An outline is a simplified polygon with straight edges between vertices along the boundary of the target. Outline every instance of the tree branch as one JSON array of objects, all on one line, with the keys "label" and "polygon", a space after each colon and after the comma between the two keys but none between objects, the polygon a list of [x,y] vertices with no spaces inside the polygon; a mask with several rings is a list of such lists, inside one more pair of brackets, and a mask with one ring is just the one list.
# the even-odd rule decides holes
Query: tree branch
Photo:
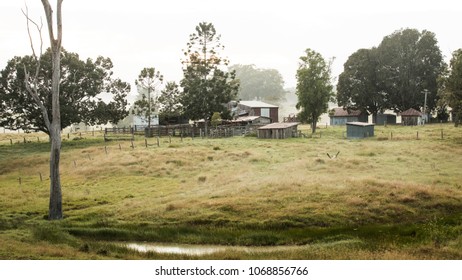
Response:
[{"label": "tree branch", "polygon": [[[25,80],[24,80],[27,91],[33,99],[37,105],[41,109],[45,124],[48,130],[50,129],[50,122],[46,108],[43,103],[40,99],[38,93],[38,78],[41,66],[41,59],[43,48],[43,40],[41,31],[43,26],[43,22],[39,25],[29,17],[28,11],[28,7],[26,5],[26,11],[22,10],[23,13],[26,18],[27,22],[27,29],[28,33],[33,56],[37,64],[35,70],[35,74],[32,78],[27,70],[25,64],[24,66]],[[37,56],[33,42],[29,23],[32,23],[36,27],[39,34],[40,40],[40,54]]]},{"label": "tree branch", "polygon": [[34,77],[34,83],[33,81],[34,86],[32,88],[31,85],[30,76],[27,70],[25,65],[24,64],[25,80],[25,85],[28,92],[40,108],[41,109],[45,124],[48,130],[50,130],[50,122],[47,109],[46,108],[43,103],[40,99],[38,93],[37,86],[38,88],[37,81],[37,77]]}]

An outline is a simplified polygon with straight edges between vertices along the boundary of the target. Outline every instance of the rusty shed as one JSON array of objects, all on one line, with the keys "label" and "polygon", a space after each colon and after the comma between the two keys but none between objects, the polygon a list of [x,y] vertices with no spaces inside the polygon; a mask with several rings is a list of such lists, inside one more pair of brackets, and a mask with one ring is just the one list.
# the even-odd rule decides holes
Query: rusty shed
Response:
[{"label": "rusty shed", "polygon": [[257,133],[258,138],[265,139],[283,139],[288,138],[297,137],[298,133],[298,122],[293,122],[291,123],[274,123],[258,128]]}]

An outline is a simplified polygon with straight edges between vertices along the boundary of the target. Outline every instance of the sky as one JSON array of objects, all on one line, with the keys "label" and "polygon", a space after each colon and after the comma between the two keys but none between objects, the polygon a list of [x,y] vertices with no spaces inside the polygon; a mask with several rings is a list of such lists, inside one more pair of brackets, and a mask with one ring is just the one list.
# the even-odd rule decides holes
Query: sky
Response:
[{"label": "sky", "polygon": [[[277,69],[283,77],[287,88],[296,86],[295,76],[299,59],[308,47],[328,58],[336,57],[332,66],[332,73],[334,80],[343,70],[343,65],[351,54],[360,49],[378,46],[383,38],[402,28],[415,28],[421,31],[425,29],[435,33],[441,50],[447,62],[451,57],[452,52],[462,47],[462,26],[460,18],[462,14],[462,2],[454,0],[422,0],[418,1],[396,0],[379,1],[355,0],[268,0],[264,1],[256,0],[169,0],[163,1],[141,0],[122,1],[106,0],[63,0],[63,45],[66,50],[78,53],[81,59],[94,58],[100,55],[111,58],[114,65],[114,76],[132,84],[132,98],[136,95],[135,80],[144,67],[154,67],[162,73],[167,81],[180,81],[182,77],[181,60],[190,36],[199,22],[212,22],[221,37],[221,43],[226,47],[222,54],[230,60],[230,64],[253,64],[257,67]],[[0,0],[0,69],[4,68],[8,60],[14,57],[32,54],[26,28],[26,19],[20,10],[28,6],[30,17],[39,22],[41,17],[45,23],[43,8],[40,0]],[[45,47],[49,46],[47,32],[44,27]],[[50,0],[54,8],[56,1]]]}]

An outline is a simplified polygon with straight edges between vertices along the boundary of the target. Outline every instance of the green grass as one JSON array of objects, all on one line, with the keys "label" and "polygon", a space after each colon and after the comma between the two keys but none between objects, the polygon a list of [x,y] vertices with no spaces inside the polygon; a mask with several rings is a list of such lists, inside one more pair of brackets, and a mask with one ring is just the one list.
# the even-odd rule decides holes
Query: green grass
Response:
[{"label": "green grass", "polygon": [[[362,140],[347,140],[343,138],[344,128],[322,128],[310,138],[266,140],[249,137],[237,137],[224,139],[172,138],[172,142],[151,140],[147,149],[143,138],[136,139],[134,150],[129,142],[103,142],[101,135],[82,135],[82,140],[71,137],[63,142],[61,165],[64,219],[54,222],[46,221],[49,194],[48,165],[49,144],[45,141],[22,141],[23,134],[2,134],[0,138],[0,259],[90,259],[189,258],[193,257],[137,253],[115,244],[122,241],[249,246],[266,246],[279,245],[294,246],[293,250],[272,253],[262,252],[247,253],[239,250],[215,254],[201,258],[232,259],[462,259],[462,176],[460,171],[462,151],[462,131],[449,125],[428,125],[423,127],[376,127],[376,137]],[[340,152],[335,160],[326,156]],[[301,127],[308,136],[309,128]],[[26,135],[33,140],[36,135]]]}]

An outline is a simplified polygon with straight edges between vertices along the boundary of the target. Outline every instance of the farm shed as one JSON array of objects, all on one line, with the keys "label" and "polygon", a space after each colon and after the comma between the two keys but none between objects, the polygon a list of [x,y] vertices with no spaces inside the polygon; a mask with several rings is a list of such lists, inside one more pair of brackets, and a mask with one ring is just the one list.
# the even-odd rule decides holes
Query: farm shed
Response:
[{"label": "farm shed", "polygon": [[258,128],[257,133],[258,138],[265,139],[283,139],[288,138],[297,137],[298,131],[298,122],[294,122],[296,123],[274,123]]},{"label": "farm shed", "polygon": [[361,122],[348,122],[347,124],[346,122],[347,130],[347,138],[360,138],[373,137],[374,135],[374,124],[372,124]]},{"label": "farm shed", "polygon": [[378,125],[392,124],[396,124],[396,115],[392,114],[377,114],[376,119],[375,121],[374,119],[374,123]]},{"label": "farm shed", "polygon": [[239,117],[235,120],[231,121],[231,124],[244,125],[266,125],[271,123],[271,119],[269,117],[257,116],[242,116],[244,117]]},{"label": "farm shed", "polygon": [[340,125],[344,125],[348,122],[368,122],[368,115],[367,113],[356,110],[346,110],[342,108],[333,108],[330,112],[330,124],[331,126]]},{"label": "farm shed", "polygon": [[419,125],[423,124],[423,119],[424,115],[419,111],[415,109],[411,108],[405,111],[400,114],[402,118],[402,125],[411,126]]},{"label": "farm shed", "polygon": [[279,117],[278,113],[279,107],[271,104],[266,103],[259,101],[239,101],[236,105],[236,101],[228,103],[228,109],[234,114],[239,117],[246,116],[260,116],[270,118],[272,123],[275,123],[279,121]]}]

